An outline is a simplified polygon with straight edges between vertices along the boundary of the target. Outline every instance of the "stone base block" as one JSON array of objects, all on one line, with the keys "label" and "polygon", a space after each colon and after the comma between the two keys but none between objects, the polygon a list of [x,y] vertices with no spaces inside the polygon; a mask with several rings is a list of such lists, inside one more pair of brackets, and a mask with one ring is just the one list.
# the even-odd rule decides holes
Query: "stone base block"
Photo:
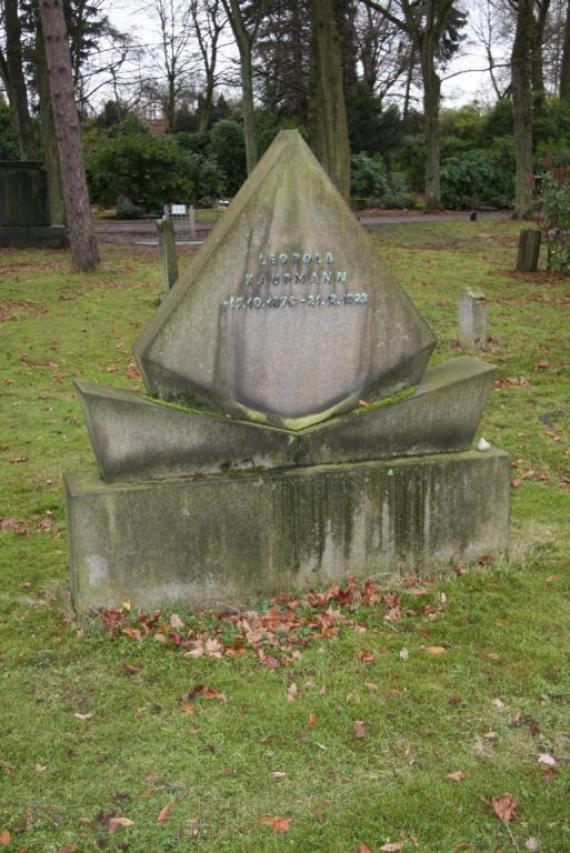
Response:
[{"label": "stone base block", "polygon": [[15,248],[49,248],[54,249],[65,248],[69,246],[67,231],[64,226],[6,226],[0,228],[0,246]]},{"label": "stone base block", "polygon": [[507,549],[509,540],[510,457],[499,449],[483,453],[475,451],[410,458],[259,472],[237,472],[158,481],[104,483],[93,473],[65,474],[71,562],[72,596],[76,609],[116,605],[129,598],[134,608],[149,609],[176,603],[196,608],[244,605],[253,597],[324,583],[350,575],[379,575],[389,581],[410,570],[425,574],[437,567],[472,561],[484,554]]}]

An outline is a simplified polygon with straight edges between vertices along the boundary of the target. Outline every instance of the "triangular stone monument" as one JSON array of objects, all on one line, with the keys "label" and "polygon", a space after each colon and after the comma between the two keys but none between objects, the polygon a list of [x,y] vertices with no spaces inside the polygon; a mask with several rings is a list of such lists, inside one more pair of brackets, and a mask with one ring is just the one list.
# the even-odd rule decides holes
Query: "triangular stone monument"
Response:
[{"label": "triangular stone monument", "polygon": [[191,605],[240,604],[253,595],[373,570],[392,576],[404,570],[469,559],[506,547],[508,540],[509,458],[497,449],[483,454],[470,449],[495,368],[468,356],[426,371],[435,338],[297,131],[284,131],[278,136],[134,346],[149,396],[84,382],[76,383],[102,479],[82,474],[66,474],[73,599],[78,608],[117,603],[126,597],[142,608],[182,600]]}]

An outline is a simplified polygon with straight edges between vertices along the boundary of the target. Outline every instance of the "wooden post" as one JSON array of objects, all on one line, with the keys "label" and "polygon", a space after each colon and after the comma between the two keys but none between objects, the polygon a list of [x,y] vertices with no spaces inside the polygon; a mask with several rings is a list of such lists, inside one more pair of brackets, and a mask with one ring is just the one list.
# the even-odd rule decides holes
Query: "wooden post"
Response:
[{"label": "wooden post", "polygon": [[458,334],[460,347],[470,349],[483,349],[487,342],[487,299],[481,291],[468,289],[463,292],[459,300],[459,315]]},{"label": "wooden post", "polygon": [[541,232],[534,229],[523,229],[520,233],[516,269],[517,271],[526,272],[536,272],[538,264],[541,240]]},{"label": "wooden post", "polygon": [[172,220],[162,220],[156,220],[157,227],[160,257],[161,276],[164,290],[168,292],[174,285],[178,278],[178,266],[177,261],[174,228],[174,224]]}]

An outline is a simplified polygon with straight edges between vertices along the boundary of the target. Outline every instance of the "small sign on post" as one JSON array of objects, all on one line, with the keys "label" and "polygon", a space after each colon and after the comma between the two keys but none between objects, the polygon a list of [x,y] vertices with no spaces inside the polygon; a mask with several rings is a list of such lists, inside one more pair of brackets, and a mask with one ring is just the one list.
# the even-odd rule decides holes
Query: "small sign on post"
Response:
[{"label": "small sign on post", "polygon": [[164,290],[168,292],[174,285],[178,278],[178,266],[177,262],[174,229],[174,224],[172,220],[168,219],[166,220],[156,220],[160,255],[161,276]]},{"label": "small sign on post", "polygon": [[461,293],[459,301],[459,312],[458,335],[460,347],[468,349],[483,349],[487,342],[487,309],[488,305],[486,297],[481,291],[473,289],[467,289]]}]

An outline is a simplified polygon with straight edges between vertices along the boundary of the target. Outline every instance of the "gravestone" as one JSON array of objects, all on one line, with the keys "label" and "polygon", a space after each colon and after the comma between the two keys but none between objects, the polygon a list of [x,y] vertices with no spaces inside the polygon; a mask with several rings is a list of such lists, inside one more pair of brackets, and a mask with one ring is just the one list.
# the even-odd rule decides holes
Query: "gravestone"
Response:
[{"label": "gravestone", "polygon": [[243,604],[250,597],[355,574],[380,573],[391,579],[406,571],[431,571],[433,566],[468,561],[508,547],[509,457],[495,448],[484,454],[471,449],[495,368],[469,356],[426,369],[436,339],[298,133],[287,130],[279,134],[204,245],[180,277],[134,346],[148,393],[143,395],[79,380],[76,385],[100,473],[65,474],[73,601],[78,609],[116,604],[128,597],[135,607],[147,608],[180,601],[195,607]]},{"label": "gravestone", "polygon": [[11,247],[64,248],[68,243],[65,226],[51,224],[47,177],[41,163],[33,161],[0,161],[0,246]]},{"label": "gravestone", "polygon": [[467,349],[483,349],[487,343],[487,323],[488,303],[486,297],[479,289],[465,289],[460,295],[458,307],[458,338],[460,346]]}]

